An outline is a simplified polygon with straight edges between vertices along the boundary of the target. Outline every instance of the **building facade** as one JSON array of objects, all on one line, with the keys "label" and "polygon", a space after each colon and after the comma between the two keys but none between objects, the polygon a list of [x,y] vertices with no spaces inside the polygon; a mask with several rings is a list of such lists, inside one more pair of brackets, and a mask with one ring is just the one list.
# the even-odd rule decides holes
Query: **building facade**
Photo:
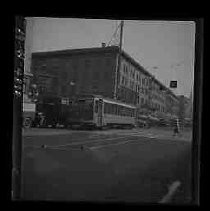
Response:
[{"label": "building facade", "polygon": [[167,88],[156,79],[154,78],[151,79],[150,96],[150,108],[153,113],[157,116],[163,116],[164,113],[166,113],[166,94]]},{"label": "building facade", "polygon": [[77,94],[99,94],[108,97],[112,97],[114,88],[114,81],[116,66],[116,48],[110,48],[112,49],[104,48],[97,48],[95,49],[87,49],[71,50],[50,52],[34,53],[32,55],[32,71],[34,75],[34,79],[37,83],[40,95],[41,96],[47,95],[51,95],[61,97],[70,97]]},{"label": "building facade", "polygon": [[166,100],[166,113],[175,117],[178,118],[180,107],[180,101],[179,97],[174,94],[169,88],[166,92],[165,98]]},{"label": "building facade", "polygon": [[[138,63],[124,51],[122,51],[121,56],[119,70],[117,67],[117,61],[119,52],[119,48],[116,46],[107,47],[83,49],[78,49],[32,53],[32,65],[31,69],[34,76],[34,82],[38,85],[39,95],[40,99],[46,96],[63,97],[69,98],[72,96],[79,94],[98,94],[107,97],[112,98],[116,96],[117,99],[130,104],[136,105],[138,109],[148,114],[154,113],[162,114],[167,112],[171,113],[175,112],[176,96]],[[119,80],[116,80],[116,74]]]},{"label": "building facade", "polygon": [[118,99],[119,99],[125,102],[134,104],[139,106],[143,106],[148,104],[149,96],[149,80],[150,74],[144,70],[145,69],[132,59],[129,55],[124,52],[123,52],[121,56],[121,64],[120,68],[119,75],[120,80],[118,86]]}]

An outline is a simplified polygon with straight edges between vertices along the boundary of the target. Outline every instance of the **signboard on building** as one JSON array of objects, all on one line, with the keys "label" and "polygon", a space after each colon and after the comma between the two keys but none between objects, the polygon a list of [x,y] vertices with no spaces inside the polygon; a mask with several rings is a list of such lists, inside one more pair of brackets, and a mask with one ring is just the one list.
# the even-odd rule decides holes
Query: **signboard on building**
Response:
[{"label": "signboard on building", "polygon": [[170,88],[177,88],[177,81],[170,81]]}]

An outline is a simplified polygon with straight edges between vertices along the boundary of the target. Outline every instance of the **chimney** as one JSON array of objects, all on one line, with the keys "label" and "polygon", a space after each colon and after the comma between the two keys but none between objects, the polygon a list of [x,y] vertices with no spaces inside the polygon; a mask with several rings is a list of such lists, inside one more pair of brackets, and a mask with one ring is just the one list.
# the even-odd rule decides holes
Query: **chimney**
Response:
[{"label": "chimney", "polygon": [[102,43],[102,46],[103,48],[106,47],[106,43]]}]

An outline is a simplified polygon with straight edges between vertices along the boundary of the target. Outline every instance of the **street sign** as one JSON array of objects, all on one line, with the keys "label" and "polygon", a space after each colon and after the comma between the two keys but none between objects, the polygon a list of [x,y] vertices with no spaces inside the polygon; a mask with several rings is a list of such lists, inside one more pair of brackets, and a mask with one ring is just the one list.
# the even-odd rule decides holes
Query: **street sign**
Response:
[{"label": "street sign", "polygon": [[177,81],[170,81],[170,88],[177,88]]}]

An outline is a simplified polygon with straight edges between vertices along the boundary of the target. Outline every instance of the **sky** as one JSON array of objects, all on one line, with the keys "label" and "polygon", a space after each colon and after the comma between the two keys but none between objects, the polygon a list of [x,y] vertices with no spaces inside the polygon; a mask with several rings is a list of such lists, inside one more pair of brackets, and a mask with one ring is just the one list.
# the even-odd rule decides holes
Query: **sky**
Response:
[{"label": "sky", "polygon": [[[189,97],[193,84],[194,64],[195,23],[191,21],[158,21],[124,20],[123,34],[122,49],[132,57],[160,81],[168,87],[171,80],[177,80],[178,84],[177,88],[173,90],[175,94],[182,94]],[[83,48],[101,47],[102,42],[108,43],[113,35],[120,20],[91,19],[61,18],[42,18],[27,18],[27,21],[31,24],[28,34],[25,35],[30,38],[30,48],[32,52],[36,52],[57,50]]]}]

